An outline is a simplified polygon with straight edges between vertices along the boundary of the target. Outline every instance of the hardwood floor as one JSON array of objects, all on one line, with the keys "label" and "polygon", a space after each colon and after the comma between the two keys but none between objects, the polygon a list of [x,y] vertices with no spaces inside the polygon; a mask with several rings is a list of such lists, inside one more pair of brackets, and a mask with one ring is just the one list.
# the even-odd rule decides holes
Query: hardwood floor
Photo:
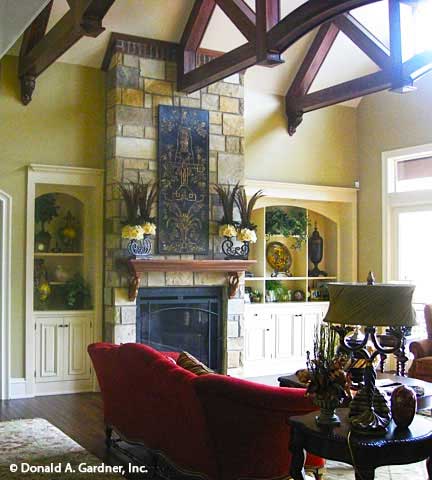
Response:
[{"label": "hardwood floor", "polygon": [[79,394],[39,397],[28,399],[0,401],[0,421],[28,418],[44,418],[57,427],[87,450],[103,460],[108,460],[106,453],[104,441],[105,435],[104,431],[102,397],[97,393],[85,393]]}]

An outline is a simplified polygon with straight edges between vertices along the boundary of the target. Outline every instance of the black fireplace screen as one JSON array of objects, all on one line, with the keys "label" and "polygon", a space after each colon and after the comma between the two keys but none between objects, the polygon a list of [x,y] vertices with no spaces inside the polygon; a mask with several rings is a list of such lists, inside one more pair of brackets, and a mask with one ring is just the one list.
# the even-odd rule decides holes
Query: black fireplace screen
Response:
[{"label": "black fireplace screen", "polygon": [[222,366],[222,294],[221,289],[214,287],[196,287],[192,288],[143,288],[139,290],[137,301],[137,342],[146,344],[160,351],[187,351],[214,370],[220,371]]}]

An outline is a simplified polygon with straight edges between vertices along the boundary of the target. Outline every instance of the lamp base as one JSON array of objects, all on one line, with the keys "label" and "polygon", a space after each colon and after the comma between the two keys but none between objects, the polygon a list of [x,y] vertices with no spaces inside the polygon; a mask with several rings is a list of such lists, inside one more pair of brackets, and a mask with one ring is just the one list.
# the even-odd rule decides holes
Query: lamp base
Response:
[{"label": "lamp base", "polygon": [[379,416],[374,410],[372,406],[366,410],[360,415],[351,419],[352,431],[359,434],[366,435],[383,435],[387,433],[387,427],[390,422],[390,418]]},{"label": "lamp base", "polygon": [[350,422],[352,426],[352,430],[358,433],[366,435],[382,435],[386,433],[386,429],[391,420],[390,410],[387,402],[383,394],[379,391],[377,387],[373,386],[371,391],[371,386],[365,386],[356,394],[350,405]]}]

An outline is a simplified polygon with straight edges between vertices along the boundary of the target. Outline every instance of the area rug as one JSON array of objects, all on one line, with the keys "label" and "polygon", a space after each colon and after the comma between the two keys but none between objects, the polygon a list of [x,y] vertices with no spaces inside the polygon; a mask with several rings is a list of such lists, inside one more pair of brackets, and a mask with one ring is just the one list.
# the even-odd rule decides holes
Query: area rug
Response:
[{"label": "area rug", "polygon": [[112,473],[112,467],[104,464],[97,458],[91,454],[61,431],[44,419],[26,419],[0,423],[0,479],[11,479],[80,480],[84,479],[101,480],[115,480],[123,477],[119,474]]}]

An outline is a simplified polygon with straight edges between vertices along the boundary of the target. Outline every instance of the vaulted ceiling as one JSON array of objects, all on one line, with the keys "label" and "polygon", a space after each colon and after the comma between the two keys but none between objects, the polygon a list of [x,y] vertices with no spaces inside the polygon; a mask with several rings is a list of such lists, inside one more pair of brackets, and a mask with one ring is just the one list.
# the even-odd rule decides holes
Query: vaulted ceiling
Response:
[{"label": "vaulted ceiling", "polygon": [[[186,23],[195,0],[122,0],[115,2],[102,21],[106,30],[96,38],[84,37],[58,59],[58,61],[100,68],[111,31],[169,41],[179,42]],[[342,32],[337,38],[333,47],[312,86],[311,92],[357,77],[375,72],[378,67],[350,41]],[[316,32],[311,32],[283,53],[284,64],[272,69],[255,66],[249,69],[246,76],[246,84],[248,88],[271,94],[285,95],[290,84]],[[246,39],[225,15],[220,8],[216,7],[201,46],[213,50],[228,51],[244,43]],[[359,8],[351,12],[384,43],[388,46],[388,0],[383,0],[371,5]],[[68,0],[54,0],[52,11],[48,26],[48,30],[69,10]],[[281,16],[283,17],[305,2],[305,0],[281,0]],[[19,43],[10,51],[15,54],[19,54]],[[255,0],[246,0],[251,7],[255,10]],[[353,106],[358,105],[358,99],[348,103]]]}]

